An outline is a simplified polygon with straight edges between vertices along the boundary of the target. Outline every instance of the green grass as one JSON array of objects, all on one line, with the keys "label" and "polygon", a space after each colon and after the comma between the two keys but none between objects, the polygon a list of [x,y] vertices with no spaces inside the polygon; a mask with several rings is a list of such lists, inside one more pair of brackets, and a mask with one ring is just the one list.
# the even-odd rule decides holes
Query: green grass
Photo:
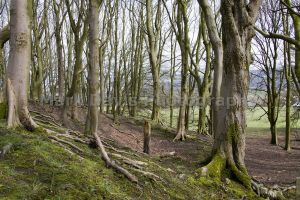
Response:
[{"label": "green grass", "polygon": [[[266,115],[264,110],[261,108],[257,108],[253,110],[248,110],[246,114],[247,118],[247,127],[250,128],[254,128],[269,129],[269,123],[267,115]],[[285,116],[285,108],[281,108],[281,109],[279,112],[279,114],[277,124],[277,128],[281,129],[285,128],[285,121],[286,123]],[[292,121],[292,128],[300,128],[300,120],[296,120],[298,121]],[[292,108],[292,113],[296,112],[293,109]],[[263,108],[266,109],[268,108]]]},{"label": "green grass", "polygon": [[[246,113],[247,125],[247,129],[251,131],[263,130],[264,132],[268,132],[269,130],[269,122],[267,116],[268,115],[264,115],[265,111],[261,108],[258,108],[254,109],[248,109]],[[192,107],[190,110],[190,117],[189,130],[195,131],[197,130],[198,118],[198,108],[194,106],[194,113]],[[277,124],[277,128],[280,129],[284,129],[285,127],[285,109],[284,107],[280,110]],[[161,112],[161,118],[164,125],[169,126],[170,124],[170,109],[162,109]],[[179,113],[179,108],[174,108],[173,115],[173,128],[176,128],[177,124],[177,120]],[[150,118],[151,116],[151,111],[149,110],[143,110],[138,113],[139,117],[144,118]],[[300,119],[298,120],[292,120],[291,124],[291,128],[294,129],[299,129],[300,127]],[[291,113],[292,113],[296,112],[295,111],[292,107]]]},{"label": "green grass", "polygon": [[[131,170],[129,166],[123,164],[123,166],[135,174],[139,179],[139,184],[134,184],[130,182],[123,176],[106,167],[104,163],[99,157],[99,153],[96,149],[92,149],[85,145],[77,143],[75,144],[84,150],[83,160],[76,154],[72,155],[56,143],[51,142],[44,131],[28,132],[22,129],[10,130],[0,123],[0,149],[11,142],[13,146],[9,153],[0,162],[0,199],[12,200],[17,199],[104,199],[118,200],[119,199],[153,199],[158,200],[195,199],[219,199],[220,196],[224,199],[240,199],[243,195],[247,195],[251,199],[257,199],[254,193],[247,190],[242,186],[232,181],[232,185],[224,186],[224,183],[211,180],[201,181],[193,176],[198,166],[187,166],[186,162],[178,158],[173,161],[170,159],[165,162],[160,157],[139,156],[135,153],[127,149],[126,157],[148,163],[144,170],[151,172],[161,177],[161,180],[154,180]],[[179,178],[180,173],[185,173],[185,178]],[[176,174],[165,169],[169,168],[175,170]]]}]

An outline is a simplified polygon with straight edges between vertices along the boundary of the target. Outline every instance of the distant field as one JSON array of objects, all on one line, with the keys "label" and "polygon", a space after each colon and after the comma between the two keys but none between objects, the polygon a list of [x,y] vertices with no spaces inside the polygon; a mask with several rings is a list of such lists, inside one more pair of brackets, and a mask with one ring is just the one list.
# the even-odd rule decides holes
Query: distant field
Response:
[{"label": "distant field", "polygon": [[[246,114],[247,120],[247,129],[255,131],[256,130],[261,130],[268,131],[269,127],[269,122],[266,114],[263,116],[264,112],[262,108],[257,108],[253,110],[249,109]],[[190,110],[190,130],[195,130],[197,129],[198,117],[198,109],[196,106],[193,113],[193,109]],[[170,124],[170,110],[168,109],[162,109],[161,112],[161,118],[164,125],[169,126]],[[284,129],[285,127],[285,107],[280,110],[277,126],[278,129]],[[179,112],[179,108],[175,108],[174,110],[173,119],[173,127],[176,127],[177,123],[177,119]],[[300,119],[298,120],[292,120],[291,127],[291,128],[295,129],[300,129]],[[150,118],[151,114],[150,110],[146,111],[144,111],[139,113],[140,118],[141,117]],[[291,113],[293,113],[296,111],[292,108]]]}]

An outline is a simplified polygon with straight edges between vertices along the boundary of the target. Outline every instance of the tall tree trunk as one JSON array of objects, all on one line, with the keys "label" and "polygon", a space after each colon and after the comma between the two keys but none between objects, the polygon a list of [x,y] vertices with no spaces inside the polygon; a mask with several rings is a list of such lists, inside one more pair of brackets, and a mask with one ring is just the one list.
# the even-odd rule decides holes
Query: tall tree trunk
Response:
[{"label": "tall tree trunk", "polygon": [[53,0],[53,5],[55,16],[55,35],[57,59],[57,67],[58,85],[58,89],[59,101],[62,102],[63,102],[65,94],[65,72],[63,56],[63,49],[61,33],[63,22],[64,21],[60,21],[61,6],[63,5],[59,4],[58,6],[55,0]]},{"label": "tall tree trunk", "polygon": [[[73,74],[71,87],[70,87],[65,99],[64,107],[63,112],[65,117],[64,118],[65,123],[68,110],[70,109],[71,118],[74,119],[78,119],[78,108],[80,97],[81,78],[82,68],[82,56],[84,48],[84,44],[87,38],[87,30],[88,24],[87,19],[86,17],[85,19],[83,14],[79,14],[76,24],[74,19],[73,14],[69,0],[66,0],[67,10],[69,16],[70,24],[72,31],[74,35],[75,51],[75,62]],[[84,12],[85,8],[84,0],[80,2],[79,12]]]},{"label": "tall tree trunk", "polygon": [[[291,126],[290,121],[291,115],[290,117],[291,109],[291,61],[290,46],[291,45],[286,42],[284,42],[284,66],[285,70],[286,88],[286,120],[285,139],[285,150],[290,151],[291,149],[291,144],[290,140],[291,132]],[[283,26],[285,34],[287,35],[291,34],[289,32],[289,28],[288,24],[289,24],[288,16],[286,16],[283,12],[282,14]]]},{"label": "tall tree trunk", "polygon": [[103,1],[104,0],[89,0],[89,51],[90,49],[89,56],[89,62],[88,66],[89,70],[89,101],[88,107],[89,117],[88,116],[89,121],[87,124],[88,128],[87,130],[92,133],[101,152],[101,156],[104,161],[108,167],[112,167],[117,171],[123,174],[131,181],[136,183],[138,180],[136,177],[110,159],[106,151],[98,134],[97,127],[98,129],[98,117],[99,111],[98,113],[99,97],[99,83],[98,79],[100,70],[99,65],[99,15],[100,7]]},{"label": "tall tree trunk", "polygon": [[119,80],[119,72],[120,74],[119,67],[120,63],[118,63],[118,46],[119,48],[118,41],[118,28],[119,10],[119,0],[116,0],[114,7],[115,11],[114,28],[115,28],[114,37],[114,68],[113,95],[113,101],[112,110],[114,118],[114,122],[116,122],[119,120],[117,119],[120,114],[120,108],[119,93],[120,91],[118,90]]},{"label": "tall tree trunk", "polygon": [[32,8],[31,1],[26,1],[12,0],[10,7],[10,51],[8,64],[7,77],[7,86],[8,108],[8,117],[7,122],[9,127],[14,127],[22,125],[27,129],[32,131],[37,127],[36,123],[32,119],[29,113],[27,105],[28,105],[27,98],[29,75],[29,68],[31,61],[30,52],[31,54],[31,33],[30,29],[31,25]]},{"label": "tall tree trunk", "polygon": [[[201,19],[202,23],[201,24],[202,28],[201,29],[203,37],[203,42],[205,47],[206,55],[206,65],[204,74],[202,84],[198,84],[199,102],[199,114],[198,129],[198,133],[203,134],[208,134],[208,130],[206,122],[207,109],[209,102],[209,98],[210,94],[209,92],[211,73],[211,45],[208,40],[207,35],[206,33],[207,29],[203,15],[201,15]],[[197,62],[199,62],[198,59]]]},{"label": "tall tree trunk", "polygon": [[212,46],[214,53],[215,60],[214,69],[213,87],[212,91],[211,110],[211,118],[213,130],[213,134],[215,135],[218,130],[217,131],[218,123],[218,116],[219,108],[218,103],[217,101],[220,96],[222,80],[223,68],[223,48],[222,41],[219,35],[213,12],[207,0],[198,0],[199,3],[204,13],[205,20],[207,27],[209,36]]},{"label": "tall tree trunk", "polygon": [[181,99],[178,119],[177,130],[177,134],[174,140],[185,140],[186,134],[185,122],[186,116],[186,109],[188,101],[188,86],[187,82],[188,80],[189,58],[189,35],[188,37],[189,31],[188,25],[187,10],[187,1],[185,0],[180,0],[179,5],[178,3],[177,24],[178,30],[177,37],[181,51],[181,60],[182,64],[181,71]]},{"label": "tall tree trunk", "polygon": [[215,129],[215,138],[213,148],[213,156],[211,162],[206,166],[202,168],[210,176],[215,176],[220,178],[222,173],[225,168],[229,169],[232,175],[246,187],[251,189],[251,179],[248,174],[244,163],[245,151],[245,134],[246,122],[245,113],[247,106],[247,96],[249,84],[249,66],[252,61],[250,52],[251,48],[251,40],[254,35],[254,24],[256,20],[261,2],[260,0],[253,0],[247,5],[245,1],[233,2],[229,0],[222,0],[222,27],[224,56],[223,61],[223,76],[220,93],[223,101],[218,110],[218,125]]},{"label": "tall tree trunk", "polygon": [[159,122],[160,118],[160,104],[159,106],[160,100],[160,62],[158,58],[158,44],[160,36],[161,12],[161,1],[159,0],[158,3],[157,14],[155,20],[155,26],[156,32],[154,32],[153,19],[153,14],[152,1],[148,0],[146,0],[146,23],[148,39],[148,44],[149,50],[148,50],[150,62],[151,70],[153,81],[153,99],[152,112],[151,119],[156,122]]}]

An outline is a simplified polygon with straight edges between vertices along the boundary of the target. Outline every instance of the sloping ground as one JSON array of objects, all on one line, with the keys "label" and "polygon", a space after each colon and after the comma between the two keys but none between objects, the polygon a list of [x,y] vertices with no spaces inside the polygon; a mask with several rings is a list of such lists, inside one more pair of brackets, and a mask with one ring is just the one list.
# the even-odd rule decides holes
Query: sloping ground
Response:
[{"label": "sloping ground", "polygon": [[[198,161],[205,159],[209,151],[206,138],[190,139],[185,143],[172,143],[173,133],[160,127],[154,127],[152,145],[153,154],[149,156],[134,150],[129,149],[126,141],[121,144],[121,140],[130,140],[134,145],[133,149],[141,150],[141,144],[134,139],[128,139],[131,137],[125,128],[135,127],[136,131],[129,132],[140,140],[142,139],[138,135],[142,130],[133,125],[134,121],[130,120],[120,119],[121,125],[117,129],[111,126],[109,117],[102,116],[102,138],[109,154],[117,163],[138,177],[139,184],[129,182],[124,176],[106,167],[99,155],[99,151],[84,142],[88,138],[78,132],[59,126],[59,108],[53,108],[49,106],[41,106],[35,105],[31,107],[33,116],[40,125],[52,131],[38,130],[34,132],[27,132],[22,129],[12,130],[5,129],[4,122],[0,123],[0,150],[8,144],[12,144],[12,148],[0,161],[0,199],[110,199],[114,200],[121,199],[190,199],[239,199],[247,197],[247,199],[259,199],[256,195],[233,181],[222,182],[219,180],[196,176],[195,173],[199,167]],[[69,126],[75,129],[83,129],[81,122],[70,122]],[[168,155],[172,151],[176,151],[175,156]],[[116,139],[117,135],[121,139]],[[128,123],[129,127],[124,124]]]},{"label": "sloping ground", "polygon": [[[155,157],[150,157],[146,155],[118,148],[108,152],[114,160],[133,173],[140,179],[138,184],[131,183],[126,178],[110,169],[106,168],[104,162],[98,157],[98,151],[80,143],[74,143],[81,151],[54,141],[49,138],[49,134],[43,131],[28,132],[21,129],[13,130],[7,130],[1,123],[0,132],[0,147],[4,147],[8,144],[12,144],[12,148],[0,161],[0,199],[7,199],[110,199],[114,200],[123,199],[159,199],[163,200],[170,199],[239,199],[246,194],[249,199],[257,199],[253,193],[246,191],[238,184],[233,181],[226,185],[220,182],[204,178],[195,178],[188,174],[184,176],[178,171],[180,167],[184,167],[184,162],[178,158],[178,168],[170,169],[171,165]],[[134,160],[139,163],[141,169],[135,169],[131,166],[125,164],[124,160]]]}]

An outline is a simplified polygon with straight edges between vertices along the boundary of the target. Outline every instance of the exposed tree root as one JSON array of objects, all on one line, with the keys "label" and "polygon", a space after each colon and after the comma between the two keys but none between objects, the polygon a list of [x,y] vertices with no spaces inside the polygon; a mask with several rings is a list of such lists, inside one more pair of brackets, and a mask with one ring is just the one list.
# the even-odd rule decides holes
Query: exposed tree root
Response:
[{"label": "exposed tree root", "polygon": [[83,160],[84,158],[76,152],[71,151],[70,149],[63,144],[55,140],[50,140],[54,143],[55,143],[60,146],[67,152],[72,156],[74,155],[78,156],[80,160]]},{"label": "exposed tree root", "polygon": [[57,136],[50,136],[52,135],[48,136],[48,138],[52,139],[58,142],[69,145],[71,147],[81,153],[84,153],[84,151],[72,143],[62,139],[55,137]]},{"label": "exposed tree root", "polygon": [[73,136],[69,134],[57,134],[57,136],[59,136],[74,140],[76,142],[78,142],[84,144],[89,144],[89,142],[85,140],[75,136]]},{"label": "exposed tree root", "polygon": [[251,178],[248,174],[246,170],[247,169],[242,170],[237,168],[234,164],[229,164],[229,167],[232,173],[238,181],[244,185],[247,189],[251,189]]},{"label": "exposed tree root", "polygon": [[139,182],[138,181],[137,177],[132,174],[125,169],[118,165],[108,157],[107,153],[104,147],[100,138],[96,132],[93,133],[93,134],[95,138],[99,149],[101,153],[101,156],[107,165],[108,167],[112,167],[112,168],[126,176],[129,180],[135,183]]},{"label": "exposed tree root", "polygon": [[30,112],[35,114],[35,116],[33,117],[38,118],[44,118],[46,121],[48,119],[49,120],[54,124],[57,126],[62,126],[62,124],[57,123],[55,119],[52,117],[41,113],[37,111],[30,110]]},{"label": "exposed tree root", "polygon": [[234,164],[232,164],[223,157],[220,153],[216,153],[208,164],[200,169],[200,176],[209,176],[209,177],[221,179],[224,170],[229,170],[232,176],[243,185],[248,189],[251,189],[251,179],[246,170],[247,169],[240,169]]},{"label": "exposed tree root", "polygon": [[200,169],[200,176],[208,176],[214,178],[221,178],[222,172],[225,169],[226,165],[226,161],[220,153],[216,153],[213,157],[211,161],[205,166]]},{"label": "exposed tree root", "polygon": [[185,141],[186,137],[186,135],[185,130],[178,130],[176,137],[172,140],[175,141],[179,141],[177,140]]},{"label": "exposed tree root", "polygon": [[43,119],[38,118],[35,116],[33,116],[33,119],[38,122],[40,123],[47,124],[54,127],[59,127],[60,129],[60,126],[56,125],[57,124],[50,122],[52,121],[48,121]]}]

